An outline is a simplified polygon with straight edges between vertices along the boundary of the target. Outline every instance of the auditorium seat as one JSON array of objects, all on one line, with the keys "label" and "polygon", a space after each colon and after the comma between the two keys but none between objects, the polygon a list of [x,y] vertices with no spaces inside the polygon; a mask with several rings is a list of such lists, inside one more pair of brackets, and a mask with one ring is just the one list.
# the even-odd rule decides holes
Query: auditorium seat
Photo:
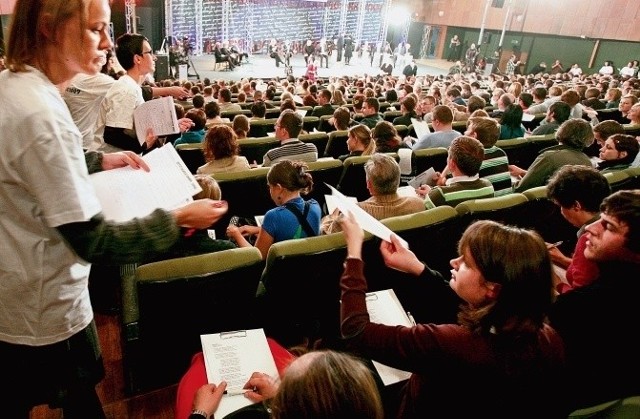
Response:
[{"label": "auditorium seat", "polygon": [[512,194],[496,197],[470,200],[459,203],[455,208],[458,213],[464,220],[463,224],[466,226],[480,219],[488,219],[500,222],[509,225],[521,225],[522,221],[520,215],[527,201],[527,197],[521,193],[512,193]]},{"label": "auditorium seat", "polygon": [[[356,156],[352,157],[348,157],[343,163],[343,170],[337,188],[341,193],[347,196],[354,197],[360,202],[369,198],[370,194],[366,186],[366,174],[364,170],[364,165],[370,158],[370,156]],[[398,161],[398,157],[397,153],[386,153],[392,156]]]},{"label": "auditorium seat", "polygon": [[237,172],[223,173],[216,174],[213,176],[217,181],[220,187],[222,195],[222,199],[228,202],[228,212],[214,226],[217,238],[226,238],[226,228],[232,216],[236,216],[248,218],[252,218],[258,215],[262,215],[267,211],[276,206],[272,201],[267,184],[267,179],[268,167],[261,167]]},{"label": "auditorium seat", "polygon": [[262,164],[264,155],[270,150],[280,146],[280,141],[274,137],[265,136],[267,137],[251,138],[239,139],[238,144],[240,148],[239,154],[246,157],[250,164],[254,162],[258,164]]},{"label": "auditorium seat", "polygon": [[313,179],[313,187],[311,193],[303,197],[306,199],[312,198],[316,200],[324,210],[325,200],[325,195],[331,194],[331,190],[325,185],[328,184],[336,188],[343,169],[342,161],[330,158],[323,159],[322,158],[314,162],[307,163]]},{"label": "auditorium seat", "polygon": [[194,175],[199,167],[205,164],[205,160],[203,152],[203,147],[202,143],[189,143],[187,144],[180,144],[175,147],[178,154],[189,170]]},{"label": "auditorium seat", "polygon": [[259,251],[255,247],[224,250],[220,252],[166,260],[138,266],[133,273],[122,277],[123,306],[122,328],[124,373],[129,392],[134,393],[160,388],[176,383],[187,368],[193,354],[201,350],[200,335],[225,331],[261,327],[260,313],[256,311],[255,294],[264,264]]},{"label": "auditorium seat", "polygon": [[441,147],[433,147],[435,148],[430,148],[415,150],[412,151],[412,162],[413,176],[417,176],[426,170],[432,167],[437,172],[441,172],[446,167],[448,154],[447,148]]},{"label": "auditorium seat", "polygon": [[323,154],[324,157],[330,157],[337,158],[342,155],[345,155],[349,153],[348,148],[346,142],[348,138],[348,130],[340,130],[328,133],[328,141]]},{"label": "auditorium seat", "polygon": [[329,138],[327,133],[323,132],[312,132],[305,134],[300,134],[298,137],[299,140],[306,143],[311,143],[315,145],[318,151],[318,157],[322,157],[327,144]]},{"label": "auditorium seat", "polygon": [[339,318],[340,298],[339,279],[343,270],[343,263],[346,256],[346,244],[342,232],[334,234],[275,242],[269,249],[258,295],[261,319],[265,324],[265,333],[286,347],[296,345],[322,338],[325,345],[339,341]]}]

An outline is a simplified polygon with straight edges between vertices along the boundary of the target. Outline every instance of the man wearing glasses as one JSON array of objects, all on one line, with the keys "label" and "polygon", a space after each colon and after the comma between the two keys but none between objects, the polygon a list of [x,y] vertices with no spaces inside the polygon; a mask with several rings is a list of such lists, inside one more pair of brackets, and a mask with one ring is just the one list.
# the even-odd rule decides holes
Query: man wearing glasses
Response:
[{"label": "man wearing glasses", "polygon": [[156,57],[146,37],[138,34],[124,34],[117,39],[115,48],[117,60],[126,72],[109,89],[101,105],[98,116],[93,144],[90,149],[108,152],[126,150],[130,150],[139,153],[147,152],[157,144],[157,137],[151,135],[140,145],[135,133],[133,115],[135,108],[144,102],[141,86],[147,76],[154,73]]}]

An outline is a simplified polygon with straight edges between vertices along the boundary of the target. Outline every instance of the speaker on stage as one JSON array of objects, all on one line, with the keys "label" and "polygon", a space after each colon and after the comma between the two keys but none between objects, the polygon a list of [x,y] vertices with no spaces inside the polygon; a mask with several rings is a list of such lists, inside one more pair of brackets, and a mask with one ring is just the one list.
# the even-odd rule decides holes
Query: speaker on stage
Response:
[{"label": "speaker on stage", "polygon": [[156,54],[157,61],[156,59],[155,68],[156,66],[154,77],[156,81],[164,80],[172,77],[169,70],[169,58],[168,54]]}]

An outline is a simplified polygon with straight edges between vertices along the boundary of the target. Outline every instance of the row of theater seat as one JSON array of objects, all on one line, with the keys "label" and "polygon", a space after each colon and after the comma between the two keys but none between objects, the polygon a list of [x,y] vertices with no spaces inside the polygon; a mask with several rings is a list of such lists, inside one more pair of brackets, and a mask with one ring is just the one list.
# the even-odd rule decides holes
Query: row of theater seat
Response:
[{"label": "row of theater seat", "polygon": [[[174,259],[132,267],[122,278],[123,309],[122,314],[123,342],[127,383],[130,392],[135,393],[175,383],[186,369],[192,355],[201,349],[199,335],[209,333],[254,328],[265,328],[267,334],[286,346],[320,338],[330,347],[341,347],[338,332],[339,300],[338,280],[342,272],[346,249],[343,234],[335,234],[284,241],[272,245],[264,262],[256,248],[238,248],[210,254]],[[546,185],[521,193],[464,202],[455,207],[443,206],[409,215],[385,219],[381,222],[407,241],[411,250],[432,268],[448,275],[450,259],[456,256],[457,241],[466,227],[475,220],[488,219],[538,231],[547,242],[564,241],[563,250],[570,254],[576,239],[576,229],[563,218],[557,206],[546,197]],[[367,233],[362,251],[370,290],[394,289],[403,305],[419,322],[427,309],[421,301],[422,290],[419,281],[407,281],[403,274],[385,267],[379,253],[379,240]],[[627,169],[626,175],[634,181],[616,185],[613,178],[607,177],[615,188],[640,188],[640,169]],[[255,295],[260,287],[267,291],[260,296]]]}]

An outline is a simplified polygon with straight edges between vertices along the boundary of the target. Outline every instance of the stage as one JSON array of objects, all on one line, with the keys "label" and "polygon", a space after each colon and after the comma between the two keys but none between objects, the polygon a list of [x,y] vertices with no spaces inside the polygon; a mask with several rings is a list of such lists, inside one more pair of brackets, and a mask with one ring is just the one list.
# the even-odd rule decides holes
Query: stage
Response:
[{"label": "stage", "polygon": [[[207,78],[214,80],[222,79],[236,81],[245,78],[263,78],[286,77],[284,65],[276,68],[275,60],[264,54],[258,54],[250,56],[248,61],[230,71],[214,71],[215,65],[215,59],[213,55],[204,54],[197,56],[190,56],[194,68],[189,69],[189,80],[196,80],[195,72],[202,79]],[[323,78],[345,76],[362,76],[366,74],[380,74],[378,66],[371,67],[367,55],[360,58],[353,56],[349,65],[345,65],[343,56],[342,62],[337,62],[335,53],[329,60],[329,68],[318,68],[318,77]],[[434,75],[447,74],[449,68],[452,64],[444,60],[434,59],[432,60],[415,60],[418,67],[417,75]],[[306,73],[306,68],[303,55],[299,54],[291,58],[293,77],[301,77]],[[395,67],[392,75],[397,76],[401,75],[404,64]]]}]

